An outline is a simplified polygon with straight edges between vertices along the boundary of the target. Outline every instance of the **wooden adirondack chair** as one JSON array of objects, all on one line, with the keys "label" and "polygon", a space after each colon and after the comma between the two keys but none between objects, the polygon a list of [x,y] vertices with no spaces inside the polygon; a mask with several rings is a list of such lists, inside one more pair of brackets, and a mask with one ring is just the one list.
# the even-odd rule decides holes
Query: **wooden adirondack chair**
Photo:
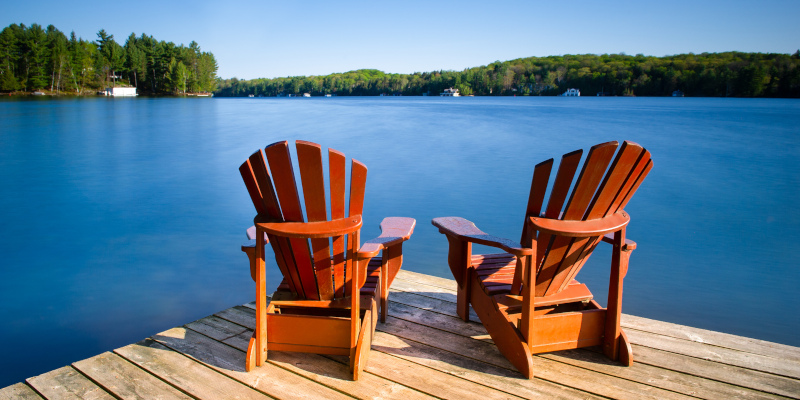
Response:
[{"label": "wooden adirondack chair", "polygon": [[[457,313],[465,321],[469,320],[470,303],[502,354],[526,377],[532,378],[532,354],[602,344],[604,353],[610,358],[630,366],[633,360],[631,346],[620,326],[623,279],[627,271],[630,254],[636,245],[624,236],[630,216],[623,209],[652,167],[651,154],[636,143],[624,142],[612,162],[618,142],[608,142],[591,147],[572,191],[569,190],[582,156],[581,150],[569,153],[562,157],[546,208],[542,208],[553,163],[553,158],[535,166],[520,245],[511,240],[495,237],[482,232],[470,221],[456,217],[435,218],[432,222],[449,240],[449,264],[458,284]],[[613,245],[607,309],[599,306],[586,286],[573,279],[601,240]],[[484,255],[472,255],[472,242],[498,248],[508,253]]]},{"label": "wooden adirondack chair", "polygon": [[[246,371],[261,365],[267,358],[267,349],[349,356],[353,379],[357,380],[366,362],[377,319],[377,299],[380,299],[382,320],[385,320],[388,288],[402,265],[402,243],[412,234],[415,223],[414,219],[393,217],[384,219],[380,226],[382,231],[379,237],[360,245],[360,234],[367,168],[361,163],[352,159],[349,198],[349,213],[345,209],[345,155],[332,149],[328,150],[330,201],[330,220],[327,216],[326,190],[321,147],[313,143],[298,140],[296,144],[301,181],[296,184],[288,143],[283,140],[256,152],[240,166],[240,172],[258,214],[254,219],[255,225],[248,230],[248,237],[256,242],[243,245],[242,249],[250,258],[251,275],[256,283],[256,327],[247,350]],[[268,305],[266,293],[264,247],[267,242],[272,245],[277,264],[284,278]],[[298,191],[301,182],[308,222],[304,218]],[[371,261],[373,257],[382,252],[382,258]]]}]

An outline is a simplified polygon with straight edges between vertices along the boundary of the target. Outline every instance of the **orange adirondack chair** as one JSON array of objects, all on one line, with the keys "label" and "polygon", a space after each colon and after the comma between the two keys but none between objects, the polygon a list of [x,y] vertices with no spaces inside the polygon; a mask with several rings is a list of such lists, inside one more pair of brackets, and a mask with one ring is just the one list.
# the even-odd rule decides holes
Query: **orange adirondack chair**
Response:
[{"label": "orange adirondack chair", "polygon": [[[457,311],[462,320],[469,321],[469,304],[473,308],[502,354],[527,378],[533,377],[531,354],[599,345],[608,357],[630,366],[633,361],[631,345],[620,326],[623,279],[627,272],[630,253],[637,245],[625,237],[626,227],[630,219],[624,208],[653,166],[650,153],[634,142],[624,142],[612,162],[618,142],[609,142],[594,146],[590,150],[571,193],[570,188],[582,156],[581,150],[569,153],[562,157],[546,208],[542,210],[553,163],[553,158],[535,166],[520,244],[484,233],[468,220],[456,217],[435,218],[432,222],[449,240],[449,265],[458,284]],[[601,240],[613,245],[607,309],[595,302],[589,288],[573,279]],[[472,256],[472,242],[499,248],[507,253]]]},{"label": "orange adirondack chair", "polygon": [[[257,212],[254,226],[248,229],[248,237],[255,241],[241,247],[249,255],[251,275],[256,283],[256,327],[247,350],[246,371],[261,365],[267,358],[267,349],[349,356],[353,379],[357,380],[366,362],[377,320],[378,298],[381,306],[381,319],[385,320],[388,288],[402,265],[402,243],[409,238],[415,225],[415,219],[392,217],[384,219],[380,225],[382,232],[379,237],[360,245],[360,235],[367,169],[362,163],[352,159],[349,198],[349,213],[345,211],[346,184],[345,155],[332,149],[328,150],[330,201],[330,220],[327,216],[326,190],[321,147],[313,142],[296,141],[297,155],[308,223],[304,218],[288,145],[285,141],[267,146],[263,153],[260,149],[241,165],[240,171]],[[267,242],[272,245],[277,264],[284,278],[268,305],[266,293],[264,247]],[[382,257],[371,261],[380,252]]]}]

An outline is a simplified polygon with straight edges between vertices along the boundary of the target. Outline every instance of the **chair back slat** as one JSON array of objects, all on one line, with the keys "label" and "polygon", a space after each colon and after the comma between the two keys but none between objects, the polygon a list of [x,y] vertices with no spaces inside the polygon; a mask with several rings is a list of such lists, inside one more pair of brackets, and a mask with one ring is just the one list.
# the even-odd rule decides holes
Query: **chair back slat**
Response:
[{"label": "chair back slat", "polygon": [[614,141],[593,146],[590,150],[581,172],[576,183],[569,201],[564,211],[563,220],[578,220],[582,219],[608,167],[618,146],[618,142]]},{"label": "chair back slat", "polygon": [[366,166],[353,158],[351,165],[350,195],[349,208],[349,216],[360,215],[363,213],[363,209],[366,183],[367,171]]},{"label": "chair back slat", "polygon": [[[256,210],[258,214],[266,214],[266,207],[253,171],[251,165],[249,158],[239,168],[240,173]],[[256,153],[260,153],[260,151]]]},{"label": "chair back slat", "polygon": [[[359,215],[363,213],[363,208],[366,183],[367,169],[365,165],[352,158],[351,167],[349,210],[349,216]],[[348,240],[348,248],[360,248],[359,235],[349,235]],[[351,268],[346,267],[345,272],[346,275],[345,280],[350,282],[351,269],[357,264],[348,262]],[[349,286],[346,286],[346,291],[349,292]]]},{"label": "chair back slat", "polygon": [[[246,185],[252,180],[257,188],[259,199],[253,198],[254,205],[259,213],[268,216],[277,221],[282,221],[283,219],[279,204],[273,186],[263,153],[260,149],[252,155],[240,169]],[[290,246],[287,239],[268,235],[270,241],[273,245],[276,261],[282,273],[287,279],[290,290],[294,293],[302,292],[302,286],[294,264],[294,260],[292,256]],[[253,175],[247,177],[248,172]]]},{"label": "chair back slat", "polygon": [[[529,217],[534,216],[538,217],[541,212],[554,160],[552,158],[540,163],[535,166],[525,215],[520,243],[525,247],[530,245],[532,239],[530,230],[527,221]],[[520,294],[523,277],[523,268],[516,268],[512,284],[511,292],[516,295]]]},{"label": "chair back slat", "polygon": [[[331,219],[339,219],[345,217],[346,185],[346,162],[344,154],[330,148],[328,152],[331,213]],[[333,253],[332,258],[334,297],[340,298],[345,296],[345,277],[344,273],[346,241],[346,237],[344,235],[331,238]]]},{"label": "chair back slat", "polygon": [[[287,140],[275,143],[253,154],[239,169],[258,214],[276,222],[319,222],[359,215],[363,212],[367,170],[363,163],[351,160],[349,205],[347,201],[346,157],[342,153],[332,149],[328,149],[329,195],[327,195],[322,149],[318,144],[304,141],[296,141],[299,180],[295,175]],[[300,299],[315,300],[329,300],[346,297],[350,294],[347,290],[348,268],[357,264],[348,259],[348,250],[359,249],[358,230],[345,235],[309,239],[281,237],[274,233],[268,235],[279,267],[293,293]],[[327,201],[330,197],[330,219],[328,214]],[[363,285],[365,274],[357,284]],[[303,195],[300,199],[300,187]]]},{"label": "chair back slat", "polygon": [[617,208],[617,211],[624,209],[630,199],[636,191],[645,178],[649,173],[652,168],[653,164],[652,160],[650,158],[648,153],[647,162],[643,170],[637,177],[629,191],[625,195]]},{"label": "chair back slat", "polygon": [[562,157],[553,186],[545,213],[545,218],[558,218],[561,212],[564,202],[568,195],[576,171],[581,159],[583,150],[577,150],[567,154]]},{"label": "chair back slat", "polygon": [[[564,202],[569,194],[569,190],[580,162],[583,150],[577,150],[562,156],[553,186],[550,195],[545,212],[545,218],[558,218],[561,212]],[[551,235],[547,234],[540,234],[537,243],[537,256],[535,262],[537,268],[537,272],[541,271],[543,258],[550,243]]]},{"label": "chair back slat", "polygon": [[[328,221],[327,211],[324,174],[322,160],[321,147],[317,144],[304,141],[297,141],[296,146],[306,212],[308,222]],[[310,240],[313,253],[313,260],[319,298],[323,300],[330,300],[334,298],[334,292],[331,267],[331,250],[329,238],[315,238]]]},{"label": "chair back slat", "polygon": [[[275,190],[283,212],[284,220],[288,222],[305,222],[302,211],[287,141],[275,143],[265,148],[266,157],[272,172]],[[290,238],[290,242],[295,265],[302,285],[302,293],[307,300],[319,300],[308,241],[306,239]]]},{"label": "chair back slat", "polygon": [[624,141],[617,156],[609,168],[609,170],[599,188],[583,219],[585,220],[601,218],[608,215],[614,200],[621,198],[620,193],[626,182],[630,181],[631,175],[634,169],[645,151],[641,146],[635,143]]},{"label": "chair back slat", "polygon": [[[576,220],[582,217],[612,157],[617,146],[617,142],[610,142],[593,146],[590,150],[575,184],[561,219],[566,220]],[[556,236],[552,238],[545,238],[549,243],[536,279],[535,296],[544,296],[553,293],[557,288],[550,289],[553,279],[562,268],[563,262],[566,257],[575,257],[570,251],[571,238]]]},{"label": "chair back slat", "polygon": [[[621,188],[629,177],[634,166],[644,150],[640,145],[624,141],[603,179],[595,193],[582,220],[595,219],[606,216],[611,203],[617,198]],[[567,250],[567,254],[552,280],[547,294],[560,292],[566,288],[569,283],[580,270],[602,238],[602,236],[587,238],[573,238]]]},{"label": "chair back slat", "polygon": [[[569,153],[562,158],[561,164],[568,162],[565,168],[560,164],[545,214],[546,218],[559,218],[565,220],[585,220],[601,218],[622,210],[652,167],[650,153],[635,143],[625,141],[613,157],[619,143],[609,142],[592,147],[587,156],[582,169],[571,192],[563,213],[559,216],[560,206],[566,196],[563,192],[566,180],[571,180],[571,176],[560,171],[576,171],[577,165],[567,157],[578,152]],[[546,234],[540,233],[538,238],[537,255],[538,272],[536,278],[535,295],[538,297],[552,295],[564,290],[581,269],[602,237],[574,238],[559,236],[552,237]]]}]

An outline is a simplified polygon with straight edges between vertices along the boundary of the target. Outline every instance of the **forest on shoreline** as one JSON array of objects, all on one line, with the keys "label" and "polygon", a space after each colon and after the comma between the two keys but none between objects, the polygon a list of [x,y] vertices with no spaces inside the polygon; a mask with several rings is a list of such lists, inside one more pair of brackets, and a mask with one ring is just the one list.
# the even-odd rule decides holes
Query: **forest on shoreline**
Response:
[{"label": "forest on shoreline", "polygon": [[136,86],[139,94],[160,95],[171,95],[215,91],[217,82],[217,63],[212,53],[202,51],[194,40],[188,47],[156,39],[143,33],[139,37],[132,32],[122,46],[113,37],[102,29],[97,33],[97,40],[91,41],[76,37],[74,30],[69,37],[52,25],[43,28],[37,24],[12,24],[0,31],[0,92],[19,92],[48,91],[54,94],[93,94],[106,87],[117,86]]},{"label": "forest on shoreline", "polygon": [[411,95],[437,95],[447,88],[457,88],[462,95],[498,96],[511,95],[558,95],[570,88],[578,88],[583,95],[634,96],[671,96],[676,89],[687,96],[724,97],[800,97],[800,51],[791,54],[727,52],[721,53],[683,54],[663,57],[617,54],[532,57],[494,63],[461,71],[439,71],[404,74],[385,73],[374,69],[365,69],[322,76],[302,76],[268,79],[240,80],[236,78],[220,80],[214,96],[281,96],[308,93],[314,97],[327,94],[342,96]]}]

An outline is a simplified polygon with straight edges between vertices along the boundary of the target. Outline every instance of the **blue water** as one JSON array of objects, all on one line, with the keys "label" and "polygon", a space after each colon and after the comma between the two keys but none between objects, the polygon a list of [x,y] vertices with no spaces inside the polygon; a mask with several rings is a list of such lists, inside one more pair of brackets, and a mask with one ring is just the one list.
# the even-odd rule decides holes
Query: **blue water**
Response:
[{"label": "blue water", "polygon": [[[797,159],[800,154],[800,101],[773,99],[620,98],[339,98],[299,99],[128,99],[0,100],[0,387],[141,339],[255,298],[246,258],[239,248],[255,213],[237,170],[240,163],[255,150],[280,139],[307,139],[339,150],[369,166],[364,238],[376,236],[383,216],[411,216],[418,220],[415,234],[405,247],[405,269],[449,278],[446,239],[429,223],[432,217],[454,215],[468,218],[488,233],[518,239],[533,167],[542,160],[609,140],[633,140],[651,150],[655,167],[627,208],[632,218],[627,235],[638,243],[625,284],[623,312],[667,321],[800,346],[800,321],[793,307],[800,302],[800,272],[796,255],[800,248],[800,176]],[[605,303],[609,251],[602,246],[579,275]],[[270,262],[268,279],[272,288],[279,281],[279,270]]]}]

